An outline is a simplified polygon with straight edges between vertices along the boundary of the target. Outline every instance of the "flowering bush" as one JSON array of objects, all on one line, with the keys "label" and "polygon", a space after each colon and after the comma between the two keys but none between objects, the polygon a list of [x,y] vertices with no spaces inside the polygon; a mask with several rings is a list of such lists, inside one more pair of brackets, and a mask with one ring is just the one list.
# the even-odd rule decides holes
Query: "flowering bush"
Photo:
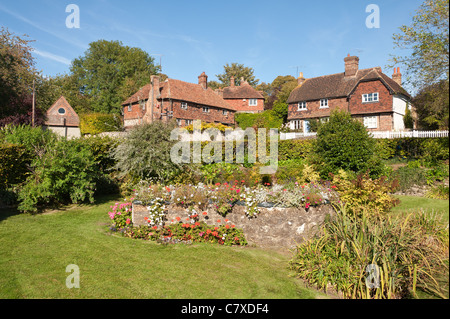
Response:
[{"label": "flowering bush", "polygon": [[236,228],[235,225],[230,225],[227,220],[223,225],[218,226],[208,225],[202,221],[195,221],[183,223],[185,222],[180,221],[176,223],[159,227],[155,225],[151,227],[149,226],[131,227],[127,228],[124,234],[126,237],[143,239],[157,241],[163,243],[192,242],[216,243],[222,245],[248,245],[241,229]]},{"label": "flowering bush", "polygon": [[111,229],[116,230],[121,230],[125,228],[126,227],[132,226],[131,218],[132,212],[132,207],[131,209],[132,203],[130,202],[134,199],[131,199],[131,200],[120,204],[116,202],[115,205],[110,207],[113,211],[108,212],[109,216],[113,222]]},{"label": "flowering bush", "polygon": [[210,188],[209,193],[209,197],[217,212],[225,217],[231,211],[235,203],[240,199],[241,195],[241,188],[239,185],[239,181],[235,180],[234,184],[229,184],[226,182],[222,184],[216,182],[215,186]]}]

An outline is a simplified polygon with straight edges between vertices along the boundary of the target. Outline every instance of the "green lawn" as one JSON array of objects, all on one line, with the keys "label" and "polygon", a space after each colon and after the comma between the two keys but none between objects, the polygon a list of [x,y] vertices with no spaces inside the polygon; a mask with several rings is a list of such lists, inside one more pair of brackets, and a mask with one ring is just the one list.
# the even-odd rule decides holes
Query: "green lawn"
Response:
[{"label": "green lawn", "polygon": [[411,212],[423,209],[430,212],[434,212],[441,215],[444,220],[448,222],[449,220],[449,201],[447,200],[432,199],[423,197],[411,196],[394,196],[400,200],[400,204],[392,209],[393,213],[407,212]]},{"label": "green lawn", "polygon": [[[181,244],[164,246],[151,242],[131,239],[109,234],[108,227],[110,222],[107,212],[115,200],[111,198],[101,203],[38,215],[18,214],[6,210],[0,211],[0,298],[208,298],[243,298],[247,299],[258,298],[324,298],[322,294],[307,289],[296,279],[290,276],[286,266],[291,255],[249,247],[243,248],[204,244],[187,245]],[[77,264],[80,270],[80,289],[66,287],[66,266],[70,264]]]}]

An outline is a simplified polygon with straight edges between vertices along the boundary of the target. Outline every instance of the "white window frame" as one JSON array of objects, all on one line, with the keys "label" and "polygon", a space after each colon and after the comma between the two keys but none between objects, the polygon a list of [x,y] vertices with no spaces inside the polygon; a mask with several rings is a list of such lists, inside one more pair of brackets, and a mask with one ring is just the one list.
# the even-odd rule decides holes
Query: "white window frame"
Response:
[{"label": "white window frame", "polygon": [[248,105],[251,106],[257,106],[258,104],[258,103],[257,99],[249,99],[248,101]]},{"label": "white window frame", "polygon": [[189,119],[186,119],[185,122],[186,125],[189,125],[193,123],[193,120]]},{"label": "white window frame", "polygon": [[132,110],[132,106],[131,102],[128,106],[128,112],[131,112]]},{"label": "white window frame", "polygon": [[365,116],[363,120],[364,124],[365,127],[369,129],[374,129],[378,128],[378,116]]},{"label": "white window frame", "polygon": [[320,108],[327,108],[329,107],[328,103],[328,99],[321,99],[320,102]]},{"label": "white window frame", "polygon": [[362,94],[362,103],[366,103],[379,102],[379,94],[378,92],[374,92],[372,93]]},{"label": "white window frame", "polygon": [[302,120],[291,120],[291,129],[296,130],[300,130],[302,126]]},{"label": "white window frame", "polygon": [[209,107],[203,106],[202,109],[204,113],[209,113]]},{"label": "white window frame", "polygon": [[178,126],[181,126],[182,124],[182,119],[177,118],[176,121]]},{"label": "white window frame", "polygon": [[297,106],[297,110],[299,111],[303,111],[307,110],[307,105],[306,101],[300,101],[302,102],[298,102]]},{"label": "white window frame", "polygon": [[181,104],[180,108],[184,110],[187,110],[188,109],[188,105],[187,102],[181,102]]},{"label": "white window frame", "polygon": [[224,109],[223,108],[222,113],[225,117],[226,116],[228,115],[228,111]]}]

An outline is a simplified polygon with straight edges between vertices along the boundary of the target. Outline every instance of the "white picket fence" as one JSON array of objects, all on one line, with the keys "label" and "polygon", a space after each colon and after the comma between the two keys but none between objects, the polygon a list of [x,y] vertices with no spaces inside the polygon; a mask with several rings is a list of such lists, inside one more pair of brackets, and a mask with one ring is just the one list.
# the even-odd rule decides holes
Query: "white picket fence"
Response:
[{"label": "white picket fence", "polygon": [[[376,131],[370,132],[373,138],[381,138],[390,139],[408,137],[419,138],[442,137],[448,137],[449,132],[448,130],[436,131],[420,131],[415,130],[411,131]],[[301,138],[315,136],[316,134],[315,132],[307,133],[301,133],[292,132],[288,133],[280,133],[280,140],[285,140]]]}]

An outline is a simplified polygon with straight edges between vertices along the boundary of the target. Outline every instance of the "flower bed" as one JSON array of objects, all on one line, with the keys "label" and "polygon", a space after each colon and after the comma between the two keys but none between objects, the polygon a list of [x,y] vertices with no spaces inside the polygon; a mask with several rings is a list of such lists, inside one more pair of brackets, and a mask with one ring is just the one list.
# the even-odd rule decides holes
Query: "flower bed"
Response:
[{"label": "flower bed", "polygon": [[239,181],[212,185],[182,185],[174,186],[152,185],[141,185],[135,191],[136,200],[132,200],[130,212],[130,202],[113,206],[113,211],[109,213],[114,225],[111,229],[122,232],[127,237],[154,240],[163,243],[186,242],[208,242],[226,245],[244,245],[250,243],[263,246],[291,248],[298,242],[310,237],[327,216],[333,213],[330,203],[338,198],[332,186],[315,184],[269,185],[250,188],[242,185]]}]

